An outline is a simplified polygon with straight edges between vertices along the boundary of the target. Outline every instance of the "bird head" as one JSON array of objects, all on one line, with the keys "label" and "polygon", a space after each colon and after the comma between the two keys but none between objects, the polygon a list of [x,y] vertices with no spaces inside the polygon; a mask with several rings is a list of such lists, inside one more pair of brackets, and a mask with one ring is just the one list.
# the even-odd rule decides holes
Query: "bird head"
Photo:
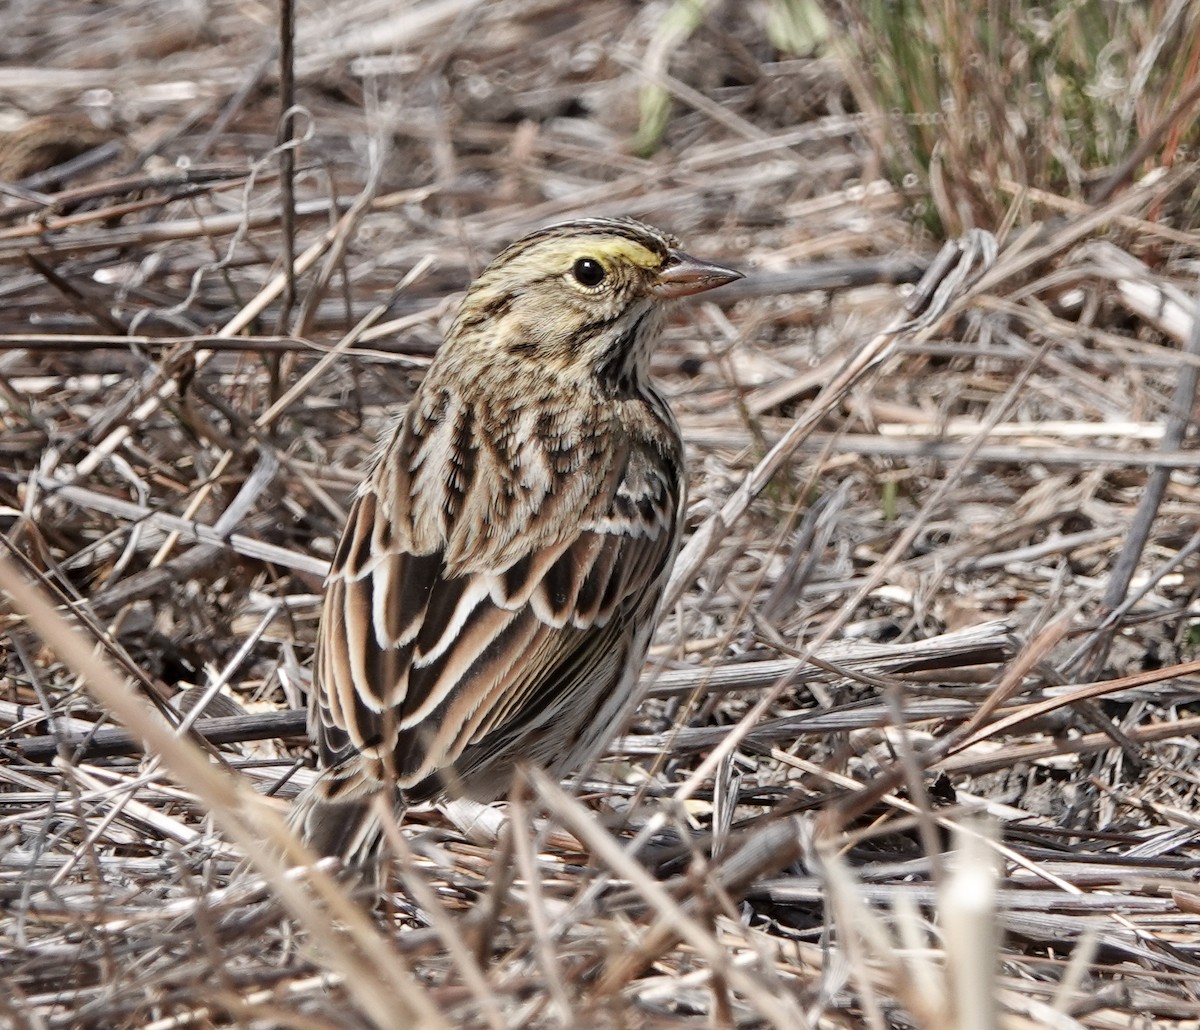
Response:
[{"label": "bird head", "polygon": [[484,347],[497,356],[509,354],[532,359],[551,369],[621,378],[643,375],[659,331],[663,309],[667,301],[710,290],[742,277],[736,270],[683,253],[675,238],[633,219],[597,218],[563,222],[542,228],[514,243],[495,258],[470,287],[446,345]]}]

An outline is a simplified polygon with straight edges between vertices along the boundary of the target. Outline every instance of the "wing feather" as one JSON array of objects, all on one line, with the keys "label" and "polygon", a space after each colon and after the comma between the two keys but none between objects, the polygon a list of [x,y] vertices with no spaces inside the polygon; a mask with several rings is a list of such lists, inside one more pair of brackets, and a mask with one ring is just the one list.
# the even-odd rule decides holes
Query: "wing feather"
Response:
[{"label": "wing feather", "polygon": [[517,612],[482,602],[464,623],[452,646],[441,650],[432,659],[419,654],[412,664],[408,679],[408,694],[402,707],[401,728],[409,728],[428,718],[453,693],[460,693],[463,684],[469,681],[475,684],[473,690],[477,693],[487,688],[485,675],[489,650],[496,651],[510,625],[516,620]]},{"label": "wing feather", "polygon": [[376,635],[381,644],[397,646],[410,643],[424,624],[433,586],[442,573],[443,561],[440,551],[422,555],[390,551],[374,570],[375,589],[380,596],[392,598],[392,603],[375,605]]},{"label": "wing feather", "polygon": [[485,718],[490,706],[503,697],[510,684],[512,666],[525,656],[544,649],[545,640],[552,635],[552,628],[537,621],[526,608],[519,615],[511,613],[502,630],[490,639],[488,648],[467,667],[467,676],[456,681],[453,690],[443,692],[441,703],[427,711],[424,717],[401,732],[397,745],[397,771],[401,782],[407,785],[415,784],[453,763],[461,752],[469,735],[465,729],[476,719]]},{"label": "wing feather", "polygon": [[[467,787],[480,796],[504,791],[502,762],[521,757],[522,741],[534,747],[550,729],[568,733],[613,694],[629,661],[630,622],[648,618],[654,611],[676,547],[682,495],[676,439],[666,423],[655,440],[625,438],[587,413],[561,418],[563,439],[520,457],[544,508],[530,517],[528,482],[500,483],[492,504],[475,495],[516,456],[505,452],[506,440],[479,412],[463,416],[443,391],[436,404],[414,403],[353,507],[330,574],[319,637],[313,717],[326,762],[357,750],[388,758],[401,787],[424,790],[433,777],[465,777]],[[565,473],[563,488],[551,490],[529,468]],[[621,441],[599,461],[595,434],[604,433]]]}]

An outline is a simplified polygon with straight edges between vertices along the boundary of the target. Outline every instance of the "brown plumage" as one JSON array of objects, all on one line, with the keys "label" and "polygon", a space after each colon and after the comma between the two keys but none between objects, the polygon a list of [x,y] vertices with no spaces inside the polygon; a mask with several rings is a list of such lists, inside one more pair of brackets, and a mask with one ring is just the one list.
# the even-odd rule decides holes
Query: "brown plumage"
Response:
[{"label": "brown plumage", "polygon": [[295,820],[315,851],[364,864],[380,846],[372,799],[383,792],[394,805],[446,795],[490,800],[507,792],[517,762],[534,763],[561,777],[591,762],[628,714],[664,586],[677,550],[684,495],[682,446],[674,417],[647,377],[665,300],[717,287],[741,275],[678,252],[674,239],[631,219],[586,219],[549,226],[508,247],[476,280],[414,399],[388,436],[352,508],[329,578],[319,634],[310,719],[326,770],[298,806]]}]

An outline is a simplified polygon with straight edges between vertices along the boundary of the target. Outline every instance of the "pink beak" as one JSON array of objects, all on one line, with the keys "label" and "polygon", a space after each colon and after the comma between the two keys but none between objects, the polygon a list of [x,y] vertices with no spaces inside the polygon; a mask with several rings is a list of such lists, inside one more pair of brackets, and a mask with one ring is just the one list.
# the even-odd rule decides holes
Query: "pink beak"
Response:
[{"label": "pink beak", "polygon": [[711,290],[744,277],[742,273],[724,266],[695,258],[673,249],[669,254],[667,264],[659,274],[657,282],[652,288],[653,294],[663,299],[675,299]]}]

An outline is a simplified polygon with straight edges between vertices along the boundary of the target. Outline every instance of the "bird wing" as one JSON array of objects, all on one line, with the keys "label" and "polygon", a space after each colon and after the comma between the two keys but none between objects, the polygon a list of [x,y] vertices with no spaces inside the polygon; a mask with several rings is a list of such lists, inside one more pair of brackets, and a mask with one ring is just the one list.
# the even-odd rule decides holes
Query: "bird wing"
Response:
[{"label": "bird wing", "polygon": [[[494,452],[497,437],[482,424],[464,427],[464,417],[442,411],[437,427],[416,417],[405,421],[354,505],[327,584],[316,666],[315,728],[327,762],[357,751],[393,761],[396,781],[407,788],[452,765],[471,746],[476,766],[490,741],[519,739],[516,729],[601,698],[615,688],[628,661],[629,622],[652,615],[676,546],[682,495],[679,455],[645,441],[626,441],[599,455],[571,434],[555,443],[537,434],[523,442],[522,464],[556,469],[563,482],[522,500],[498,471],[514,455]],[[666,445],[676,447],[673,434],[662,433]]]}]

